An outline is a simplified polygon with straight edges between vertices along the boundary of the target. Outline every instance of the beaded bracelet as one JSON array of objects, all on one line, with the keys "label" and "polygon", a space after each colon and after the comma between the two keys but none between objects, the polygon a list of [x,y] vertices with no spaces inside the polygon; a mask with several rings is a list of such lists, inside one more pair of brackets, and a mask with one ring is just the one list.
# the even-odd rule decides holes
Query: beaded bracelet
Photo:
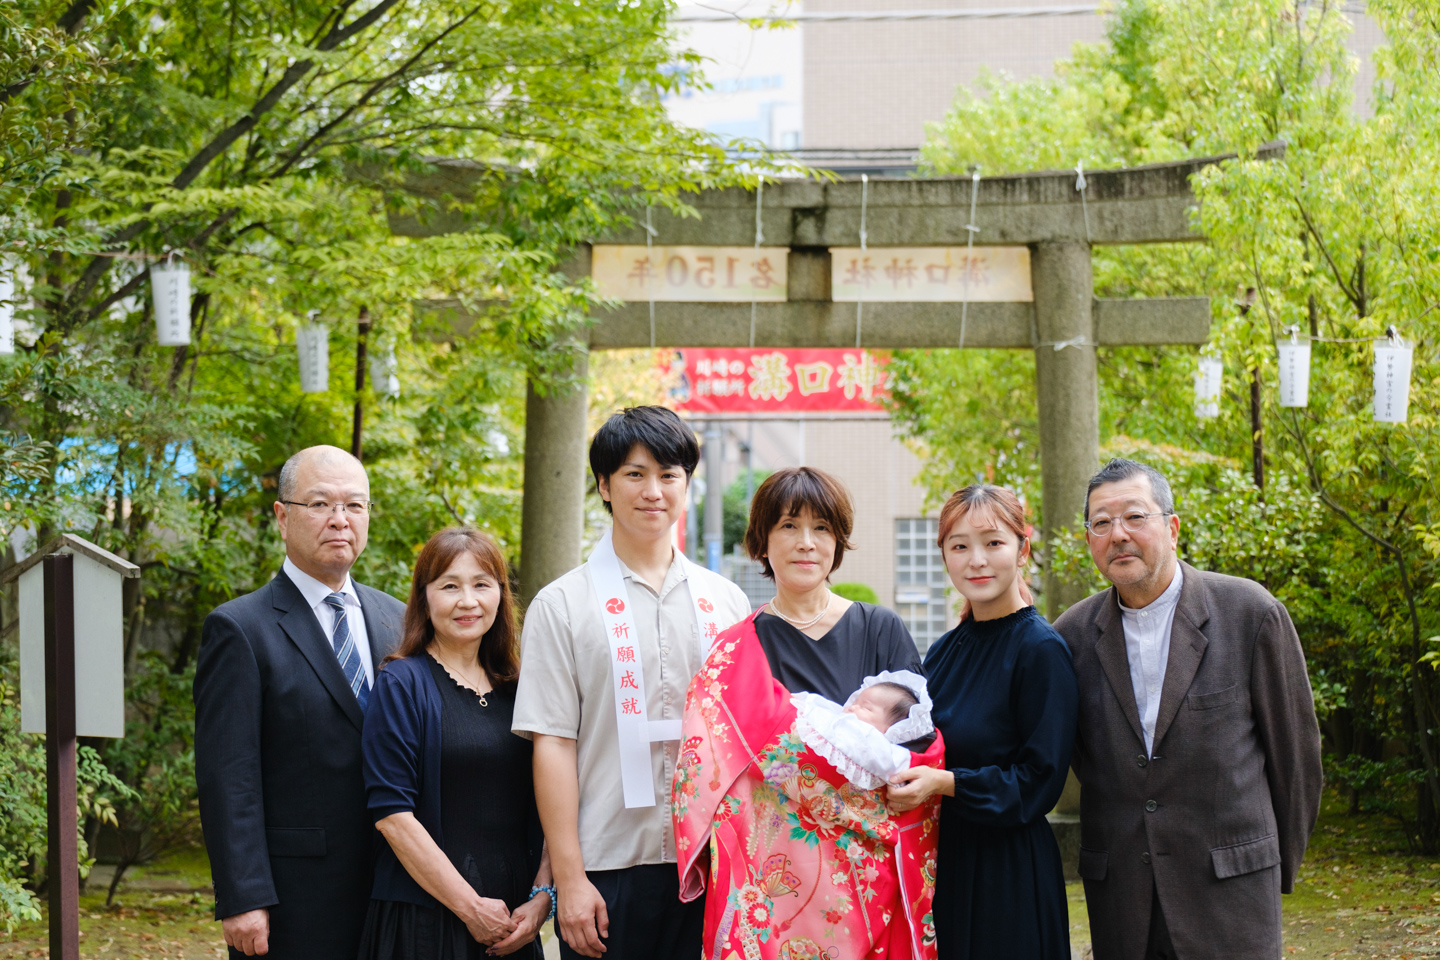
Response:
[{"label": "beaded bracelet", "polygon": [[555,886],[551,885],[542,885],[531,887],[529,898],[532,899],[539,893],[544,892],[548,894],[551,900],[550,910],[544,922],[547,922],[555,917],[557,902],[557,892]]}]

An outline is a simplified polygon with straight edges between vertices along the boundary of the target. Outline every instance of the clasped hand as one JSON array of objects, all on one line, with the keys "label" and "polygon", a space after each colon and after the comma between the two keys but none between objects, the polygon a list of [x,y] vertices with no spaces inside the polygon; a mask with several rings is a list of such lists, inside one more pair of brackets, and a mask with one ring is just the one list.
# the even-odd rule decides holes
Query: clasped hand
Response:
[{"label": "clasped hand", "polygon": [[505,938],[492,944],[487,952],[491,956],[504,956],[515,952],[535,938],[549,913],[550,897],[547,892],[541,892],[529,901],[514,910],[509,916],[515,927]]},{"label": "clasped hand", "polygon": [[888,789],[888,805],[894,813],[903,813],[914,809],[935,795],[954,796],[954,775],[949,771],[921,765],[901,771],[891,777]]},{"label": "clasped hand", "polygon": [[472,907],[463,918],[469,932],[473,939],[482,944],[491,945],[506,939],[516,930],[517,923],[503,901],[489,898],[477,898]]}]

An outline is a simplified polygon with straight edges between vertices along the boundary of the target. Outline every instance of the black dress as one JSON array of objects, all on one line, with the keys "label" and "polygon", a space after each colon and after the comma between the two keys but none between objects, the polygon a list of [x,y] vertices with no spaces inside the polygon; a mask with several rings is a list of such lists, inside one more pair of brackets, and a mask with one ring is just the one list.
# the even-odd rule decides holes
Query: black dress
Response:
[{"label": "black dress", "polygon": [[945,740],[945,765],[955,776],[955,796],[942,800],[934,910],[938,955],[943,960],[1068,960],[1070,956],[1067,905],[1060,851],[1045,816],[1058,800],[1065,784],[1076,727],[1078,692],[1069,649],[1059,635],[1031,606],[1003,618],[977,622],[969,618],[930,647],[925,664],[935,723]]},{"label": "black dress", "polygon": [[[455,681],[432,657],[425,657],[441,698],[441,844],[448,859],[481,897],[503,900],[512,911],[526,902],[538,867],[535,842],[539,827],[533,791],[530,741],[511,733],[515,687],[493,690],[481,698]],[[488,948],[473,939],[463,921],[442,905],[427,907],[405,902],[371,899],[359,954],[360,960],[481,960]],[[510,955],[521,960],[541,960],[539,933],[531,943]]]},{"label": "black dress", "polygon": [[899,616],[890,609],[855,601],[828,632],[818,640],[809,637],[778,616],[765,612],[756,617],[754,623],[760,644],[765,653],[772,674],[790,693],[809,692],[842,704],[859,687],[865,678],[887,670],[910,670],[920,674],[922,668],[918,650]]}]

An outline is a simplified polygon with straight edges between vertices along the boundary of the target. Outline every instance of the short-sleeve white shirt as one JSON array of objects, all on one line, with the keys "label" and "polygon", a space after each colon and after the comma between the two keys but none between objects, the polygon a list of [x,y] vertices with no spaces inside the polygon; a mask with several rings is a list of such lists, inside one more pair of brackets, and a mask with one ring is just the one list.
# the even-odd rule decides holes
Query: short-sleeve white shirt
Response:
[{"label": "short-sleeve white shirt", "polygon": [[[653,744],[651,757],[656,806],[630,809],[624,806],[609,644],[586,564],[553,581],[539,592],[526,612],[521,641],[521,665],[512,728],[520,736],[548,735],[576,739],[579,786],[578,835],[586,870],[621,869],[644,864],[674,863],[676,855],[668,798],[678,753],[677,741]],[[620,562],[638,635],[637,652],[642,659],[647,715],[650,720],[681,719],[689,682],[702,665],[710,643],[699,635],[684,562],[673,560],[659,593]],[[739,587],[716,574],[706,596],[715,604],[715,620],[723,630],[750,615],[751,605]]]}]

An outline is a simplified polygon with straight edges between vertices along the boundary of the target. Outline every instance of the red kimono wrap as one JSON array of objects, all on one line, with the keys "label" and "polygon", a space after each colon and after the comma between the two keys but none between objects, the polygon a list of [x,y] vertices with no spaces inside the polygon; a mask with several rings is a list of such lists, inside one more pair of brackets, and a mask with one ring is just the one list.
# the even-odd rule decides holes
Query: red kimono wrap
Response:
[{"label": "red kimono wrap", "polygon": [[[853,786],[827,761],[809,749],[794,729],[796,713],[787,690],[774,678],[753,627],[753,616],[721,633],[687,693],[682,747],[671,795],[682,900],[692,901],[708,888],[702,960],[932,960],[936,955],[932,914],[939,807],[938,797],[905,814],[891,814],[885,806],[883,788],[870,792]],[[941,766],[945,750],[939,735],[925,754],[912,754],[912,765]]]}]

